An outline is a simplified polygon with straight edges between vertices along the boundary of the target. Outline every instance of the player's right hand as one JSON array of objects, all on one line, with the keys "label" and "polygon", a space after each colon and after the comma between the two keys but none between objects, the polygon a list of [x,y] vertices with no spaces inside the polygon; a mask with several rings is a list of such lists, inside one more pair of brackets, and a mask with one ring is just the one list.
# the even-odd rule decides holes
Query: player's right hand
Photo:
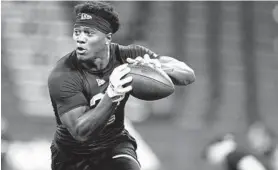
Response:
[{"label": "player's right hand", "polygon": [[128,64],[123,64],[115,68],[110,76],[109,87],[108,85],[107,92],[108,96],[112,99],[113,102],[118,102],[122,100],[125,96],[125,94],[131,91],[132,89],[131,83],[130,82],[132,81],[132,77],[131,76],[125,77],[130,71],[131,70],[128,66]]}]

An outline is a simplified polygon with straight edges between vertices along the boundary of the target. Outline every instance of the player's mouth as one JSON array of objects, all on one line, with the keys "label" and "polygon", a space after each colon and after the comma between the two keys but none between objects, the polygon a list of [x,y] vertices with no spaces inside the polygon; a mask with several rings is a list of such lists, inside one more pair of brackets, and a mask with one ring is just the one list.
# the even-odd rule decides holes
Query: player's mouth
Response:
[{"label": "player's mouth", "polygon": [[87,50],[85,48],[81,47],[77,47],[76,50],[77,53],[83,55],[81,54],[85,54]]}]

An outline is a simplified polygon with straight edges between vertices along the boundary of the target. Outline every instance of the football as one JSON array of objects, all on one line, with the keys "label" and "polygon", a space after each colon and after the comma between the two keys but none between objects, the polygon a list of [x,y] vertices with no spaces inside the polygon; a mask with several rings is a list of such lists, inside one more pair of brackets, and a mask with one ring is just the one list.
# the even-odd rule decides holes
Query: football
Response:
[{"label": "football", "polygon": [[136,98],[149,101],[161,99],[166,97],[170,95],[174,92],[174,85],[170,78],[163,70],[150,67],[151,66],[140,64],[130,64],[128,65],[131,69],[127,76],[132,76],[132,88],[131,95],[135,97]]}]

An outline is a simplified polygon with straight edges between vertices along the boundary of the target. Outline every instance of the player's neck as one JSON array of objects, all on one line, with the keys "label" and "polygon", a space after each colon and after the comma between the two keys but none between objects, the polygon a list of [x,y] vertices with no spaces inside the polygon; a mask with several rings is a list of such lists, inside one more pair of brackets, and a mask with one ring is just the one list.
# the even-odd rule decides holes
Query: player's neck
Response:
[{"label": "player's neck", "polygon": [[110,50],[109,45],[97,54],[97,56],[92,57],[93,59],[85,62],[84,61],[83,66],[88,69],[93,71],[97,71],[105,69],[109,63],[110,55]]},{"label": "player's neck", "polygon": [[104,51],[103,50],[100,54],[99,53],[100,57],[96,57],[96,60],[95,58],[94,63],[96,67],[94,67],[90,70],[95,71],[101,70],[106,68],[109,62],[110,56],[110,50],[109,46],[107,46]]}]

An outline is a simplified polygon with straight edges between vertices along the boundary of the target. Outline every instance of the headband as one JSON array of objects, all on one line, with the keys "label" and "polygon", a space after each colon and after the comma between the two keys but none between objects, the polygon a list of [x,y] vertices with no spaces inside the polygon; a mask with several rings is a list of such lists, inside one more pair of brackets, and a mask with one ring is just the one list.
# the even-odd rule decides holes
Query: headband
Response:
[{"label": "headband", "polygon": [[79,26],[86,26],[95,28],[104,33],[107,34],[112,32],[111,24],[107,21],[101,17],[97,16],[93,14],[85,13],[80,13],[76,16],[76,20],[74,26],[74,27]]}]

